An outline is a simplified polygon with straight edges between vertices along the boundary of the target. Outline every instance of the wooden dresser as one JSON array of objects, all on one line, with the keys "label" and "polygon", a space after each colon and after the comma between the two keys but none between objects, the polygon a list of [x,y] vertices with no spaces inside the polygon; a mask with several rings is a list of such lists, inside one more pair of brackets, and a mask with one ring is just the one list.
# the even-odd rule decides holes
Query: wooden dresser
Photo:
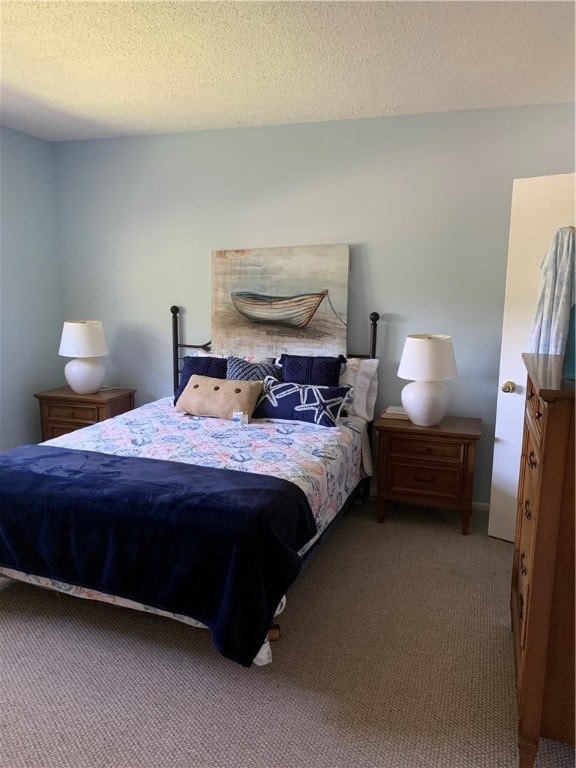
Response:
[{"label": "wooden dresser", "polygon": [[514,640],[519,718],[518,733],[520,768],[533,768],[540,737],[574,744],[574,673],[575,612],[574,535],[575,513],[574,382],[561,379],[562,356],[524,354],[523,359],[528,372],[511,592],[511,609]]},{"label": "wooden dresser", "polygon": [[136,389],[114,388],[101,390],[93,394],[77,394],[66,385],[55,389],[34,394],[39,401],[40,407],[42,440],[48,440],[68,433],[85,426],[97,423],[113,416],[121,414],[134,408],[134,396]]}]

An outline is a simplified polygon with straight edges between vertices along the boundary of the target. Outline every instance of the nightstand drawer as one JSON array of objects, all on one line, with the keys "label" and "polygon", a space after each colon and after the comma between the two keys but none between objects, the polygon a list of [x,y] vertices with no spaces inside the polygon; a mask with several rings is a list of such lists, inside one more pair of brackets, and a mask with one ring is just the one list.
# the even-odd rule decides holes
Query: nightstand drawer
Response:
[{"label": "nightstand drawer", "polygon": [[79,421],[85,423],[96,423],[98,420],[98,409],[96,406],[75,404],[67,404],[45,403],[45,410],[46,418],[59,421],[63,420],[68,421]]},{"label": "nightstand drawer", "polygon": [[47,440],[59,437],[88,425],[81,423],[51,422],[47,422],[44,427],[43,438]]},{"label": "nightstand drawer", "polygon": [[387,491],[420,497],[423,493],[436,498],[455,501],[459,500],[461,495],[462,472],[457,470],[423,467],[418,465],[400,464],[391,461],[388,477]]},{"label": "nightstand drawer", "polygon": [[448,441],[419,440],[402,437],[396,437],[392,436],[390,439],[390,444],[389,451],[391,456],[424,458],[436,461],[461,464],[463,460],[464,448],[462,441],[456,441],[452,442]]}]

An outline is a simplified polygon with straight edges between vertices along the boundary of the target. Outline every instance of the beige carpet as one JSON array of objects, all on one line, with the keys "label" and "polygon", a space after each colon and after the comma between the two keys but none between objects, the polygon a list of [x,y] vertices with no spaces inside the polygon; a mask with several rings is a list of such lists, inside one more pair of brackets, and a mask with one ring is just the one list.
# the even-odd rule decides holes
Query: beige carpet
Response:
[{"label": "beige carpet", "polygon": [[[207,633],[166,619],[57,594],[0,579],[0,765],[4,768],[422,768],[517,768],[514,672],[508,605],[512,545],[487,537],[485,517],[473,515],[470,536],[460,536],[457,514],[396,508],[382,525],[376,524],[371,504],[351,509],[291,589],[282,622],[282,639],[274,645],[274,661],[269,667],[245,669],[218,656]],[[573,768],[575,754],[570,747],[542,740],[536,764],[539,768]]]}]

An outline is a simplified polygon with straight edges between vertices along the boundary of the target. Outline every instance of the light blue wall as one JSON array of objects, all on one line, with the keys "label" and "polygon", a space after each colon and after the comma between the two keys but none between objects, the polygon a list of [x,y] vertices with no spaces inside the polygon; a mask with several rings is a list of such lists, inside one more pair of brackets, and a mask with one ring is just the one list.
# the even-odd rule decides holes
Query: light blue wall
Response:
[{"label": "light blue wall", "polygon": [[37,442],[40,438],[39,403],[33,397],[34,392],[61,384],[63,360],[57,356],[62,319],[61,284],[57,243],[57,218],[55,196],[53,145],[1,126],[0,141],[0,173],[1,183],[0,206],[1,229],[0,252],[0,451],[28,442]]},{"label": "light blue wall", "polygon": [[451,383],[451,414],[477,416],[484,420],[484,437],[480,440],[474,500],[488,503],[489,495],[512,185],[514,178],[574,171],[574,105],[545,106],[130,138],[55,144],[63,307],[67,315],[102,319],[111,348],[106,384],[136,387],[140,403],[171,392],[170,304],[185,306],[186,340],[200,343],[210,338],[211,253],[213,249],[350,242],[351,264],[349,351],[367,352],[368,314],[375,309],[382,314],[378,350],[381,361],[379,405],[398,402],[403,383],[395,376],[405,334],[415,332],[452,333],[460,377]]}]

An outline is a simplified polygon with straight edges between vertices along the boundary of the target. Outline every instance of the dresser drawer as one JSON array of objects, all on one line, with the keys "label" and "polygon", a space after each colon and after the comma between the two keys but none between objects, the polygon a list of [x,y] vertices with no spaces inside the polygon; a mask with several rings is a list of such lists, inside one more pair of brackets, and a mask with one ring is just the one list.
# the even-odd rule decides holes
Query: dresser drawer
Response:
[{"label": "dresser drawer", "polygon": [[76,421],[88,424],[96,423],[98,420],[98,406],[77,404],[49,403],[45,403],[44,408],[46,418],[56,421]]},{"label": "dresser drawer", "polygon": [[391,456],[408,458],[413,457],[420,459],[424,458],[430,460],[455,464],[460,464],[463,462],[464,446],[462,442],[458,441],[450,441],[418,440],[400,436],[394,437],[390,437],[390,446],[389,451]]},{"label": "dresser drawer", "polygon": [[517,575],[518,593],[520,597],[520,648],[523,649],[525,644],[524,620],[528,609],[528,601],[532,576],[534,536],[534,532],[535,528],[532,520],[528,521],[524,519],[520,535],[518,557],[518,571]]},{"label": "dresser drawer", "polygon": [[528,579],[524,578],[519,584],[517,595],[518,604],[517,609],[517,639],[519,655],[518,663],[519,667],[519,678],[521,678],[522,662],[524,651],[526,645],[527,621],[529,609],[530,591],[530,583]]},{"label": "dresser drawer", "polygon": [[513,607],[513,618],[515,625],[516,652],[518,661],[517,672],[520,676],[522,667],[521,660],[525,643],[526,627],[526,618],[534,558],[534,551],[537,525],[538,497],[534,490],[532,477],[524,457],[521,466],[521,476],[518,499],[517,522],[515,540],[514,566],[512,581],[513,592],[515,603]]},{"label": "dresser drawer", "polygon": [[433,468],[391,461],[388,476],[387,492],[400,493],[422,498],[423,495],[449,501],[457,501],[461,498],[462,472],[457,469]]},{"label": "dresser drawer", "polygon": [[530,531],[531,536],[536,524],[538,509],[538,492],[535,483],[538,479],[538,473],[530,470],[528,463],[525,459],[525,465],[522,469],[521,476],[521,486],[519,489],[518,506],[519,504],[518,516],[519,526],[523,536],[525,531]]},{"label": "dresser drawer", "polygon": [[537,491],[540,474],[541,458],[540,449],[540,445],[538,441],[538,435],[534,433],[527,417],[523,447],[523,454],[522,459],[525,463],[524,474],[529,477],[533,488]]},{"label": "dresser drawer", "polygon": [[535,389],[531,379],[528,379],[527,385],[526,404],[526,418],[530,425],[539,449],[541,443],[542,435],[545,428],[546,409],[546,405],[542,402]]}]

